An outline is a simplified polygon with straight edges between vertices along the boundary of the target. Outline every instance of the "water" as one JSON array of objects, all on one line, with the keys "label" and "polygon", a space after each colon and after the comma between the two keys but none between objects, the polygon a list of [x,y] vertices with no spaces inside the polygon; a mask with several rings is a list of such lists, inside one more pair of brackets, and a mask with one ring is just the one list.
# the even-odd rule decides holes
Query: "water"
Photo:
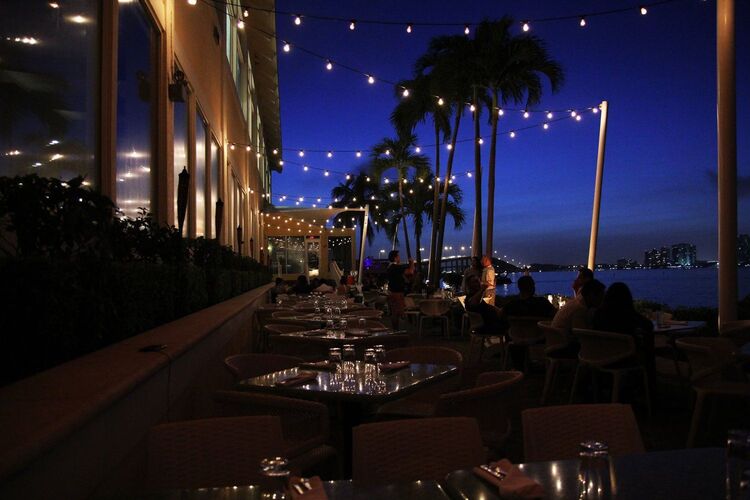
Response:
[{"label": "water", "polygon": [[[619,281],[626,283],[636,299],[649,300],[675,307],[681,306],[692,307],[718,307],[718,268],[702,268],[700,269],[650,269],[597,271],[594,276],[606,285]],[[573,271],[557,271],[555,272],[535,272],[531,274],[536,284],[537,295],[556,294],[573,295],[571,285],[577,273]],[[740,300],[750,293],[750,268],[738,268],[739,294]],[[516,283],[522,273],[513,273],[508,275],[514,283],[497,287],[497,294],[501,296],[518,294]]]}]

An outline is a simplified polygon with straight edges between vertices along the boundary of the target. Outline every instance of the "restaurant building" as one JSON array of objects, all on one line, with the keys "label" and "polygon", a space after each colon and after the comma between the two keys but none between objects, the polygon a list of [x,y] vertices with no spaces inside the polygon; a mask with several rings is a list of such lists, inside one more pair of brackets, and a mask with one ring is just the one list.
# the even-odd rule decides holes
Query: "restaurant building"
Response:
[{"label": "restaurant building", "polygon": [[[282,168],[274,153],[281,150],[277,65],[275,40],[267,34],[275,32],[275,14],[261,10],[245,11],[236,5],[189,0],[62,0],[55,2],[20,2],[3,2],[1,25],[0,104],[0,176],[35,174],[66,179],[82,174],[86,184],[111,198],[125,216],[136,216],[141,208],[148,210],[160,224],[176,224],[178,176],[185,168],[190,175],[184,235],[192,237],[216,237],[242,254],[259,258],[263,239],[260,214],[270,192],[271,170]],[[274,0],[262,0],[257,6],[273,9]]]}]

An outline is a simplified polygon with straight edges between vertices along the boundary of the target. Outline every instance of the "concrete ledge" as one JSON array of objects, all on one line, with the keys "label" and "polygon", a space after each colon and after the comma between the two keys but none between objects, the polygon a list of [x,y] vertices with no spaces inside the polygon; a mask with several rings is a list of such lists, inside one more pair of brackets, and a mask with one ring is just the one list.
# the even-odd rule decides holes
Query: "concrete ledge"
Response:
[{"label": "concrete ledge", "polygon": [[[0,498],[55,496],[65,498],[89,497],[102,483],[112,482],[112,476],[126,476],[131,473],[113,472],[143,439],[151,426],[166,418],[179,419],[201,415],[200,403],[220,384],[223,356],[248,348],[252,315],[258,304],[265,303],[269,284],[98,351],[0,389]],[[151,344],[168,346],[162,351],[143,353],[138,349]],[[131,460],[126,469],[143,468],[143,460]]]}]

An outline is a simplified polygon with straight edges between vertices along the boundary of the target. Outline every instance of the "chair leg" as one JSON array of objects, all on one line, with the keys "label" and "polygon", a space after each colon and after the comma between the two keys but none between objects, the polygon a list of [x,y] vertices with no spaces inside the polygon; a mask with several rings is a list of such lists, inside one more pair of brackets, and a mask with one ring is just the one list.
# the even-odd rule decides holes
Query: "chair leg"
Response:
[{"label": "chair leg", "polygon": [[574,398],[576,393],[577,386],[579,381],[580,371],[582,367],[583,366],[579,364],[576,368],[575,374],[574,375],[574,379],[572,384],[571,389],[569,400],[569,404],[572,404],[574,402]]},{"label": "chair leg", "polygon": [[702,392],[698,392],[696,396],[696,400],[689,433],[686,445],[687,448],[691,448],[694,447],[697,434],[703,410],[705,396]]},{"label": "chair leg", "polygon": [[554,376],[557,369],[557,363],[553,360],[547,359],[547,367],[545,377],[545,381],[541,401],[541,405],[546,405],[548,396],[553,384]]}]

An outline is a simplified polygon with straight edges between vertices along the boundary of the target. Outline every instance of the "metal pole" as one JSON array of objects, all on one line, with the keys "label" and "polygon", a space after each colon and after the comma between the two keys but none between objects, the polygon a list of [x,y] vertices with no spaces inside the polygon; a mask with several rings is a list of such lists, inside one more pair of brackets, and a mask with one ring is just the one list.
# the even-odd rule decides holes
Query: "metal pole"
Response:
[{"label": "metal pole", "polygon": [[595,266],[599,221],[601,197],[606,142],[608,107],[608,103],[606,100],[601,102],[600,107],[600,126],[595,187],[592,215],[588,261],[588,265],[589,269],[594,270]]},{"label": "metal pole", "polygon": [[358,284],[362,284],[363,265],[364,259],[365,248],[365,244],[367,237],[368,224],[369,212],[369,204],[365,205],[364,214],[363,227],[360,245],[360,254],[358,270]]},{"label": "metal pole", "polygon": [[737,277],[737,209],[736,120],[736,74],[734,0],[717,0],[717,125],[718,159],[718,247],[719,269],[718,283],[719,303],[719,327],[737,319],[738,282]]}]

